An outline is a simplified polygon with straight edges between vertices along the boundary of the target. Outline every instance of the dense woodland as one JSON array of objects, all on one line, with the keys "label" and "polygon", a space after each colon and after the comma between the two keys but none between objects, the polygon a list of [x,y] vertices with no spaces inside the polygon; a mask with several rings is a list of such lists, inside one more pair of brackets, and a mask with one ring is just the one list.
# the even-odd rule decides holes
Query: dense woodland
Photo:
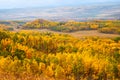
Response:
[{"label": "dense woodland", "polygon": [[[0,79],[3,80],[16,80],[20,79],[21,80],[119,80],[120,78],[120,39],[119,37],[112,39],[94,37],[88,38],[83,38],[81,39],[75,38],[69,35],[61,34],[56,34],[47,32],[43,33],[35,31],[25,30],[17,32],[13,32],[2,29],[3,24],[2,26],[1,24],[0,35]],[[72,21],[65,23],[52,22],[44,21],[40,21],[38,20],[34,22],[29,22],[25,24],[24,28],[31,28],[29,29],[35,28],[42,29],[40,28],[56,29],[55,26],[59,26],[56,28],[57,30],[60,26],[66,29],[62,31],[68,32],[75,31],[79,29],[81,30],[80,25],[84,26],[83,27],[82,29],[97,29],[103,33],[106,29],[109,33],[109,28],[110,30],[110,34],[114,27],[116,29],[115,33],[119,33],[117,32],[118,31],[120,26],[117,26],[120,24],[119,21],[109,21],[85,22],[76,22]],[[104,26],[106,27],[100,27],[100,25]],[[90,26],[85,26],[88,25]]]},{"label": "dense woodland", "polygon": [[23,26],[24,29],[48,29],[56,31],[65,32],[73,32],[83,30],[98,30],[99,32],[106,33],[116,34],[120,34],[120,20],[101,20],[91,21],[81,22],[71,21],[73,20],[66,22],[57,22],[49,21],[41,19],[36,20],[31,22],[28,22],[25,24]]}]

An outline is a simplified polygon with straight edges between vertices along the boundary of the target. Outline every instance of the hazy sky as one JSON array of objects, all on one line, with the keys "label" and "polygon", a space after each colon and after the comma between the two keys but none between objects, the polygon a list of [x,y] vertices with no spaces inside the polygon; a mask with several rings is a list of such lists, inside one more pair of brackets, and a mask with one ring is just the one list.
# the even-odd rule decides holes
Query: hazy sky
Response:
[{"label": "hazy sky", "polygon": [[120,2],[120,0],[0,0],[0,9],[11,8],[18,8],[33,7],[42,7],[57,6],[67,6],[78,5],[89,4],[87,5],[98,3],[107,3],[105,4],[112,2],[117,2],[115,3]]}]

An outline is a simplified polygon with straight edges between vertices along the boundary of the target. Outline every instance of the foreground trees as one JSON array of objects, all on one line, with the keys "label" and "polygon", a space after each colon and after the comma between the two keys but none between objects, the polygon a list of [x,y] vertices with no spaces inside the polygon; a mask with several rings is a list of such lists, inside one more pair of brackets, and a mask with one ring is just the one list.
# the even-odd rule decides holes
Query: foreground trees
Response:
[{"label": "foreground trees", "polygon": [[0,42],[0,79],[13,80],[19,79],[24,80],[37,80],[35,79],[44,80],[44,79],[51,80],[110,80],[116,80],[120,79],[120,42],[119,38],[114,39],[110,39],[92,38],[77,39],[68,35],[57,34],[49,33],[42,33],[30,31],[23,31],[15,33],[16,32],[10,32],[1,30],[0,33],[7,36],[5,36],[1,37]]}]

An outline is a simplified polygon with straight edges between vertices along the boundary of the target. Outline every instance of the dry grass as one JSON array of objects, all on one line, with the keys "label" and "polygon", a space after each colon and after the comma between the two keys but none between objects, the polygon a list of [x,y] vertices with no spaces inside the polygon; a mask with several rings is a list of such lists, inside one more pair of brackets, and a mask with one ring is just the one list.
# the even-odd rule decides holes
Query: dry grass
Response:
[{"label": "dry grass", "polygon": [[39,30],[40,29],[33,29],[33,31],[47,32],[49,32],[61,34],[68,34],[78,38],[89,37],[95,37],[108,38],[120,37],[120,35],[116,34],[109,34],[101,33],[96,30],[87,30],[74,32],[69,33],[65,33],[61,32],[53,31],[47,29],[43,29]]},{"label": "dry grass", "polygon": [[82,38],[83,37],[93,37],[97,36],[98,37],[109,38],[120,37],[120,35],[114,34],[109,34],[101,33],[96,30],[92,30],[88,31],[80,31],[72,33],[70,34],[76,37]]}]

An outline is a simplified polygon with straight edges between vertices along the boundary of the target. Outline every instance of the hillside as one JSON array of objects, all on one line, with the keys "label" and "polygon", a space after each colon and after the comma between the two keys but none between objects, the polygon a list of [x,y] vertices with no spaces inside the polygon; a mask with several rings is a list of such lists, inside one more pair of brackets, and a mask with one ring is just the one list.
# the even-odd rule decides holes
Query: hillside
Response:
[{"label": "hillside", "polygon": [[25,80],[37,80],[35,79],[42,80],[81,80],[90,80],[88,79],[95,80],[102,80],[100,79],[106,80],[110,79],[111,80],[116,79],[114,80],[119,80],[120,78],[120,38],[109,39],[105,38],[100,38],[94,37],[81,39],[75,38],[66,34],[60,34],[47,32],[43,32],[41,33],[37,31],[28,31],[12,32],[1,30],[0,31],[0,79],[11,80],[18,80],[16,79]]},{"label": "hillside", "polygon": [[19,21],[7,20],[0,20],[0,24],[2,24],[14,27],[21,26],[27,22],[25,21]]},{"label": "hillside", "polygon": [[99,32],[103,33],[116,34],[120,34],[120,20],[97,20],[89,21],[81,22],[70,20],[66,22],[58,22],[45,20],[41,19],[38,19],[30,22],[28,22],[21,27],[24,29],[49,29],[54,31],[65,32],[70,32],[68,33],[73,32],[85,30],[97,30]]}]

